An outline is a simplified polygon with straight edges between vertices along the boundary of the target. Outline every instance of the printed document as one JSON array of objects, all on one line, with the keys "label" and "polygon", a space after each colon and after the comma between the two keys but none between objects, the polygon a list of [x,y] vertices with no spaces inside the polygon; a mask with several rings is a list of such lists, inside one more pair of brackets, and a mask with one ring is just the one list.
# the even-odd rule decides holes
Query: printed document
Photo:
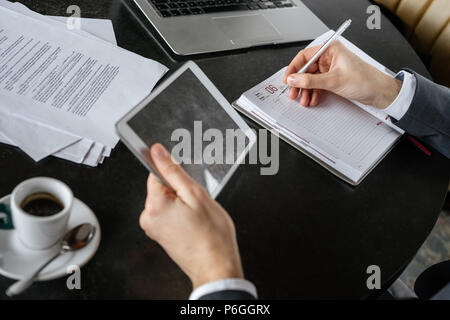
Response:
[{"label": "printed document", "polygon": [[[104,39],[93,35],[87,36],[88,32],[70,32],[60,18],[45,17],[39,20],[30,13],[24,14],[25,10],[14,7],[6,8],[1,1],[0,9],[0,116],[5,124],[7,118],[9,124],[1,125],[2,133],[1,138],[19,146],[36,159],[60,152],[67,148],[67,154],[78,155],[84,150],[87,157],[93,151],[101,150],[99,155],[93,154],[92,163],[101,162],[104,156],[108,156],[118,141],[114,127],[115,122],[149,93],[157,82],[167,70],[163,65],[120,48],[106,41],[107,32],[96,33]],[[13,126],[14,120],[18,123],[28,123],[28,127],[33,127],[35,138],[25,134],[27,125],[23,126],[25,132],[20,133],[20,127]],[[91,25],[100,25],[101,23],[91,21]],[[53,132],[51,140],[47,137],[49,132]],[[46,144],[50,141],[56,141],[57,143]],[[80,157],[76,157],[76,162],[80,162]]]}]

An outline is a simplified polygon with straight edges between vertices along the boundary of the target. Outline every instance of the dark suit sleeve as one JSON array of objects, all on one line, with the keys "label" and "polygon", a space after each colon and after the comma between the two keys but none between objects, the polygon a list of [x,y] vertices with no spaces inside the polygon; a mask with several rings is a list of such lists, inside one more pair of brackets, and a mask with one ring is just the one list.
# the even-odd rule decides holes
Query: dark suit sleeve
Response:
[{"label": "dark suit sleeve", "polygon": [[198,299],[200,300],[255,300],[255,297],[249,293],[245,291],[235,290],[223,290],[225,291],[220,291],[211,293],[203,296]]},{"label": "dark suit sleeve", "polygon": [[450,89],[446,87],[436,84],[411,70],[406,71],[413,73],[417,81],[417,85],[413,100],[411,105],[406,113],[396,124],[398,126],[407,132],[407,133],[420,139],[440,152],[448,158],[450,158]]}]

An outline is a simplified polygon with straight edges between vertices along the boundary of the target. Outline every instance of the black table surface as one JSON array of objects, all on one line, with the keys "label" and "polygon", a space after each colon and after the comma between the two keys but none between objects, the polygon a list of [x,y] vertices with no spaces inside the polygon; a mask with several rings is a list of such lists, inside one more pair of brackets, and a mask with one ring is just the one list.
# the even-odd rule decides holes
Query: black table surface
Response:
[{"label": "black table surface", "polygon": [[[351,187],[287,144],[280,143],[280,170],[276,176],[261,176],[257,165],[241,165],[218,198],[234,219],[246,277],[256,284],[261,298],[366,298],[375,294],[366,287],[368,265],[378,265],[381,269],[381,279],[384,286],[393,280],[412,258],[434,226],[445,196],[449,180],[449,161],[434,150],[429,158],[404,139],[357,188]],[[147,171],[121,142],[102,166],[91,168],[50,157],[36,163],[17,148],[0,144],[0,195],[6,195],[20,182],[30,177],[45,176],[55,177],[70,185],[76,196],[90,206],[96,214],[102,227],[102,240],[97,254],[82,270],[82,289],[69,291],[64,278],[34,285],[21,298],[44,299],[105,299],[183,299],[188,297],[191,287],[189,280],[156,243],[148,239],[139,227],[138,220],[145,200]],[[408,43],[386,18],[382,17],[381,30],[368,30],[366,26],[366,10],[370,3],[366,0],[303,0],[330,28],[336,28],[345,18],[353,18],[353,25],[346,33],[347,38],[392,70],[409,67],[429,77],[423,64]],[[195,61],[230,102],[238,98],[240,94],[286,65],[306,43],[290,44],[195,57]],[[154,59],[175,70],[184,60],[169,55],[158,43],[133,17],[120,1],[108,0],[27,0],[21,1],[32,9],[47,15],[66,15],[68,5],[79,5],[83,17],[112,19],[119,45],[146,57]],[[4,289],[13,281],[0,277],[0,298],[5,298]],[[258,127],[250,121],[251,127]]]}]

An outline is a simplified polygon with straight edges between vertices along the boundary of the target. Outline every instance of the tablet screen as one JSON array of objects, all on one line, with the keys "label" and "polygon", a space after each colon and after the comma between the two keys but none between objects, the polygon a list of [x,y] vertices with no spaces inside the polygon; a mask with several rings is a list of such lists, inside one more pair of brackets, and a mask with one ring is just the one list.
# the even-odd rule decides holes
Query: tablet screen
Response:
[{"label": "tablet screen", "polygon": [[[211,193],[219,186],[232,168],[235,162],[243,151],[238,147],[238,139],[246,148],[250,142],[247,137],[234,139],[234,149],[227,145],[227,131],[239,132],[239,127],[236,123],[191,70],[187,69],[132,118],[127,122],[130,127],[149,148],[157,142],[163,144],[182,165],[192,178],[202,185]],[[230,161],[231,156],[235,161]],[[218,148],[221,144],[222,150]]]}]

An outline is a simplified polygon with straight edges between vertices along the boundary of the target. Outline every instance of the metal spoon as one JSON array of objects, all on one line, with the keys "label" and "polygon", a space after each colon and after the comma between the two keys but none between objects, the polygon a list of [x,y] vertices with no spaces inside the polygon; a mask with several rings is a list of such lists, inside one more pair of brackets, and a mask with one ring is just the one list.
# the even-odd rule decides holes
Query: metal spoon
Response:
[{"label": "metal spoon", "polygon": [[84,224],[81,224],[67,232],[62,241],[61,250],[45,263],[38,268],[35,272],[11,285],[6,291],[6,295],[10,297],[20,294],[32,285],[35,280],[41,271],[59,256],[70,251],[75,251],[80,249],[84,247],[91,241],[95,234],[95,226],[88,223]]}]

